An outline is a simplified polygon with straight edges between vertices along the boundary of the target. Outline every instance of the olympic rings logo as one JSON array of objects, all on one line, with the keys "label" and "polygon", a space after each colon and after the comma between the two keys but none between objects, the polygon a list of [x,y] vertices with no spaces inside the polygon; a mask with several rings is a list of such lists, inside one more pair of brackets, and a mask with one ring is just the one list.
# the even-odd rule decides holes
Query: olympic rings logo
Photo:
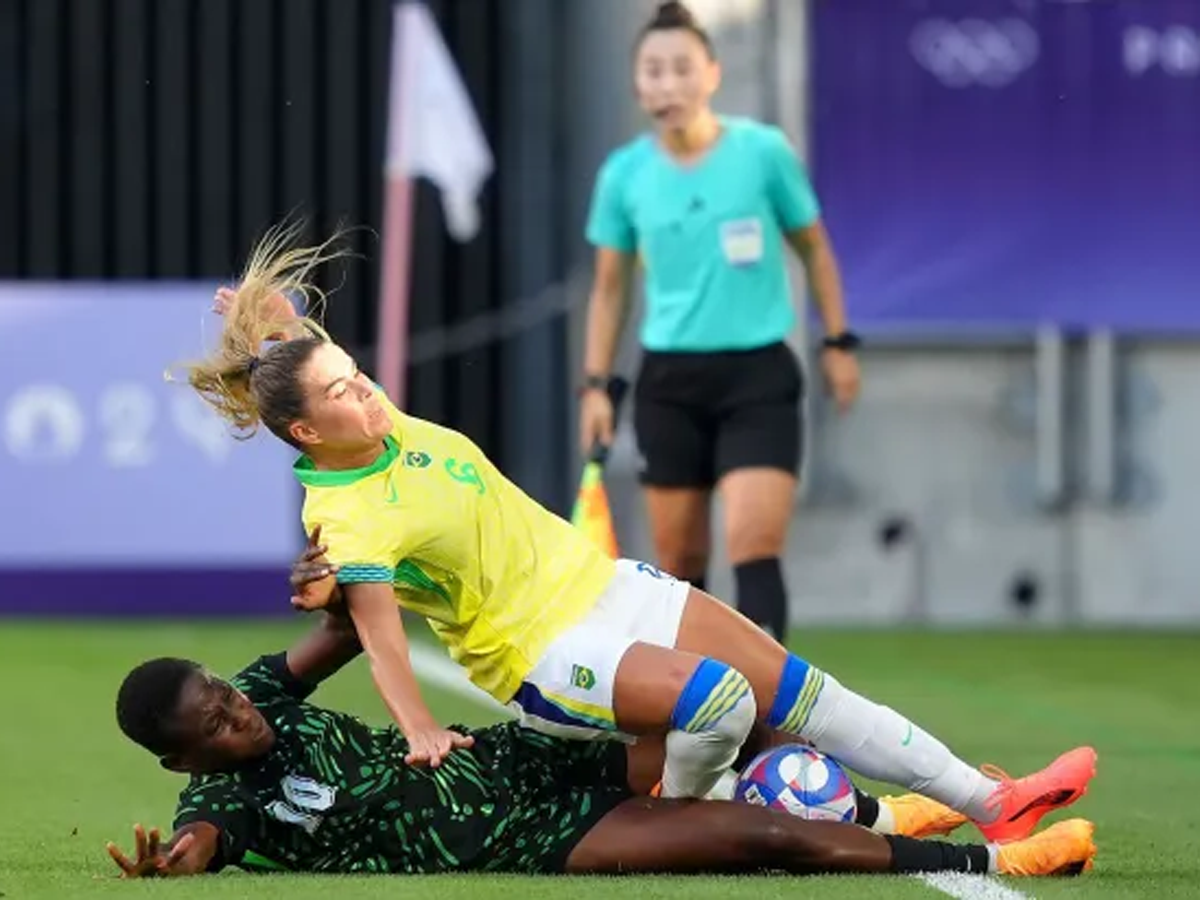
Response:
[{"label": "olympic rings logo", "polygon": [[923,20],[914,29],[910,37],[910,49],[915,60],[946,87],[960,89],[976,86],[1000,88],[1010,84],[1036,63],[1040,53],[1040,41],[1037,33],[1026,21],[1010,18],[994,22],[975,18],[954,22],[940,18]]},{"label": "olympic rings logo", "polygon": [[1184,25],[1172,25],[1161,31],[1139,25],[1127,28],[1124,34],[1123,53],[1125,68],[1130,75],[1139,77],[1156,68],[1171,77],[1183,78],[1200,76],[1200,33]]}]

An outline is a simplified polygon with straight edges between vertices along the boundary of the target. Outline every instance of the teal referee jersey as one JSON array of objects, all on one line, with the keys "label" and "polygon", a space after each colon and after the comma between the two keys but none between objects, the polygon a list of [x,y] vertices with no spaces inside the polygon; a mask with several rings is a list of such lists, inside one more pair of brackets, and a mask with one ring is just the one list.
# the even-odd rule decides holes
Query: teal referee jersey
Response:
[{"label": "teal referee jersey", "polygon": [[780,129],[744,118],[721,117],[721,136],[702,158],[685,164],[671,158],[652,135],[643,136],[612,152],[598,174],[587,225],[587,238],[592,245],[639,256],[645,275],[646,313],[639,332],[646,350],[696,352],[755,349],[783,340],[795,325],[795,312],[785,260],[785,234],[817,222],[821,210],[804,166]]}]

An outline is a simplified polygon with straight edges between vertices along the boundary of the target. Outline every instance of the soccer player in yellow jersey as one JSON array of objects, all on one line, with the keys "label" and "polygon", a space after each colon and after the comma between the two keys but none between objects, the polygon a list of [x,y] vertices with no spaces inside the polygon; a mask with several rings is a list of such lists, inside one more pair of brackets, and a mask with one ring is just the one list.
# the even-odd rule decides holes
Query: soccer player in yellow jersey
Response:
[{"label": "soccer player in yellow jersey", "polygon": [[[260,245],[236,289],[218,291],[217,308],[225,317],[220,343],[208,360],[188,366],[190,383],[238,430],[251,433],[260,423],[301,453],[294,470],[305,489],[304,524],[310,534],[318,529],[383,700],[408,741],[408,762],[433,765],[472,739],[440,727],[425,705],[411,667],[399,606],[422,614],[476,684],[513,709],[525,726],[577,739],[636,739],[637,735],[666,734],[661,794],[703,797],[730,766],[756,720],[808,742],[865,776],[905,786],[968,815],[991,841],[1027,836],[1045,813],[1082,797],[1095,770],[1095,750],[1078,747],[1036,774],[1019,779],[981,771],[956,758],[945,745],[891,709],[869,701],[786,649],[731,608],[644,563],[611,560],[567,522],[543,508],[511,483],[466,436],[400,412],[314,321],[298,317],[284,297],[306,291],[310,271],[333,254],[329,243],[314,249],[289,249],[292,231],[276,230]],[[305,589],[307,608],[330,602],[332,577]]]}]

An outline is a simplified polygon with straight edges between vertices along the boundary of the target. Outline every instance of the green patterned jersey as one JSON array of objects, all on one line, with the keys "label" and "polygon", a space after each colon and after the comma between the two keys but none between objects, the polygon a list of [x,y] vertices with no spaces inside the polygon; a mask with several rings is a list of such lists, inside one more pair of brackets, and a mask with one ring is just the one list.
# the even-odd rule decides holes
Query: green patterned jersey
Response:
[{"label": "green patterned jersey", "polygon": [[232,679],[272,724],[277,738],[270,755],[235,772],[193,777],[180,797],[174,827],[208,821],[221,831],[213,871],[230,865],[250,870],[423,873],[478,870],[534,873],[561,871],[570,850],[602,816],[629,796],[625,783],[625,749],[618,743],[561,740],[507,724],[476,730],[474,748],[455,751],[436,769],[405,766],[406,742],[395,727],[372,728],[357,718],[304,703],[313,688],[292,676],[282,654],[261,659]]}]

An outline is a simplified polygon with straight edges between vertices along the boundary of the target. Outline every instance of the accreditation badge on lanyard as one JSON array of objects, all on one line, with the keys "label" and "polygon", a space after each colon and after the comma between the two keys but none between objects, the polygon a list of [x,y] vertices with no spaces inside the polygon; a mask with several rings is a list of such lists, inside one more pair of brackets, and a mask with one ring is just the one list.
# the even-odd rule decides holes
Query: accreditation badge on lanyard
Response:
[{"label": "accreditation badge on lanyard", "polygon": [[723,255],[729,264],[735,266],[747,266],[759,263],[763,259],[764,244],[762,221],[756,218],[727,221],[721,225],[720,230]]}]

